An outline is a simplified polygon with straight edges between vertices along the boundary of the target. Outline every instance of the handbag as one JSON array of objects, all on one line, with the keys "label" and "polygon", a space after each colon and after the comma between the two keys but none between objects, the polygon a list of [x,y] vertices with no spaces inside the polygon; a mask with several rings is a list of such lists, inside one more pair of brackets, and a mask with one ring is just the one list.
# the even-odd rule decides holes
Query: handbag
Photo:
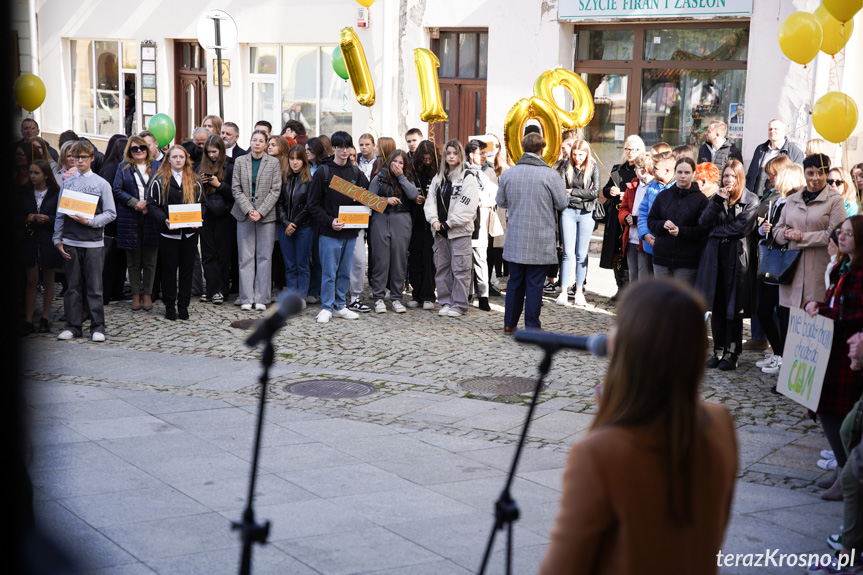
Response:
[{"label": "handbag", "polygon": [[598,201],[594,202],[594,208],[592,214],[594,221],[601,223],[605,222],[607,218],[607,208],[606,203],[608,200],[601,202]]},{"label": "handbag", "polygon": [[490,211],[488,223],[488,234],[492,237],[498,237],[502,236],[505,232],[503,226],[499,217],[497,213],[497,209],[495,208]]},{"label": "handbag", "polygon": [[758,278],[769,284],[781,284],[786,285],[792,282],[796,268],[799,262],[800,250],[794,250],[788,249],[788,245],[777,246],[772,238],[768,240],[762,240],[759,244]]}]

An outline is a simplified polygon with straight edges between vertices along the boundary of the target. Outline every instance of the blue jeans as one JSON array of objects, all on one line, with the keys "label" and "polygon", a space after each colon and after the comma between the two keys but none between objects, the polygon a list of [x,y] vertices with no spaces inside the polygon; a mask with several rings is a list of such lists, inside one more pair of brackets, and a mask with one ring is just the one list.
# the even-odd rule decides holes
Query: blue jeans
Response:
[{"label": "blue jeans", "polygon": [[595,223],[592,216],[592,211],[575,208],[566,208],[561,215],[560,223],[562,232],[563,256],[563,266],[561,270],[561,285],[563,290],[572,285],[573,266],[575,267],[576,287],[580,289],[585,281],[590,241]]},{"label": "blue jeans", "polygon": [[310,280],[310,258],[314,233],[311,226],[304,226],[296,229],[292,236],[287,236],[281,224],[277,222],[277,234],[281,252],[285,265],[286,289],[299,292],[304,298],[308,295]]},{"label": "blue jeans", "polygon": [[319,235],[319,250],[322,270],[321,283],[321,290],[322,308],[331,312],[335,309],[343,309],[346,304],[346,294],[350,284],[350,274],[356,237],[346,238],[336,238]]},{"label": "blue jeans", "polygon": [[523,310],[525,317],[525,328],[541,329],[539,318],[542,304],[543,286],[546,279],[546,271],[549,265],[529,265],[510,262],[509,267],[510,275],[507,285],[504,322],[504,327],[516,327],[518,323]]}]

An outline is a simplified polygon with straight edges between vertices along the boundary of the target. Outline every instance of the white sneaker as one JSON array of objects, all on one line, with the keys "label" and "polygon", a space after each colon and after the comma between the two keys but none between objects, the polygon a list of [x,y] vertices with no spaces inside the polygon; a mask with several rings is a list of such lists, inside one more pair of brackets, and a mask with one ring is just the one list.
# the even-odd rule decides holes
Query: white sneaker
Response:
[{"label": "white sneaker", "polygon": [[555,303],[558,305],[566,306],[568,303],[568,298],[569,298],[568,294],[564,291],[562,291],[560,295],[555,299]]},{"label": "white sneaker", "polygon": [[354,320],[359,318],[359,314],[350,310],[346,307],[344,308],[332,311],[332,316],[338,318]]},{"label": "white sneaker", "polygon": [[574,297],[574,305],[579,306],[587,306],[587,301],[582,291],[576,291]]},{"label": "white sneaker", "polygon": [[255,310],[258,311],[266,311],[267,307],[265,304],[261,303],[256,303],[255,306]]},{"label": "white sneaker", "polygon": [[69,340],[73,339],[74,335],[70,330],[64,330],[58,334],[58,340]]},{"label": "white sneaker", "polygon": [[767,353],[764,355],[764,359],[760,360],[755,363],[756,367],[763,368],[770,365],[773,361],[774,355],[773,353]]},{"label": "white sneaker", "polygon": [[771,360],[771,363],[765,366],[761,369],[763,373],[768,374],[775,375],[779,374],[781,368],[782,362],[781,356],[774,355]]},{"label": "white sneaker", "polygon": [[91,337],[92,342],[104,342],[106,338],[105,337],[104,333],[98,332],[94,332]]},{"label": "white sneaker", "polygon": [[407,304],[406,304],[408,308],[410,308],[414,309],[420,307],[420,303],[417,301],[413,299],[409,300]]},{"label": "white sneaker", "polygon": [[438,313],[438,315],[442,316],[446,316],[449,310],[450,310],[450,306],[448,305],[443,305],[443,306]]},{"label": "white sneaker", "polygon": [[817,462],[817,466],[822,469],[828,470],[833,469],[837,467],[837,463],[836,459],[819,459]]},{"label": "white sneaker", "polygon": [[240,306],[242,311],[251,311],[252,309],[252,304],[249,303],[245,303]]},{"label": "white sneaker", "polygon": [[820,454],[821,458],[828,459],[835,459],[835,456],[834,451],[825,449],[820,452]]},{"label": "white sneaker", "polygon": [[310,295],[305,298],[305,301],[309,304],[315,304],[319,302],[320,300],[321,299],[315,296]]},{"label": "white sneaker", "polygon": [[424,310],[433,310],[436,304],[432,301],[426,301],[424,302],[423,302],[422,306]]},{"label": "white sneaker", "polygon": [[375,301],[374,306],[374,311],[377,313],[386,313],[386,307],[384,301],[381,299],[379,299]]},{"label": "white sneaker", "polygon": [[328,310],[322,309],[316,317],[316,321],[319,323],[329,323],[332,313]]},{"label": "white sneaker", "polygon": [[303,310],[307,308],[307,301],[304,299],[302,299],[301,302],[301,310]]},{"label": "white sneaker", "polygon": [[454,307],[448,307],[445,315],[449,317],[460,317],[464,314],[456,308]]},{"label": "white sneaker", "polygon": [[396,313],[406,313],[407,309],[405,307],[399,300],[394,300],[396,301],[392,301],[392,305],[393,309]]}]

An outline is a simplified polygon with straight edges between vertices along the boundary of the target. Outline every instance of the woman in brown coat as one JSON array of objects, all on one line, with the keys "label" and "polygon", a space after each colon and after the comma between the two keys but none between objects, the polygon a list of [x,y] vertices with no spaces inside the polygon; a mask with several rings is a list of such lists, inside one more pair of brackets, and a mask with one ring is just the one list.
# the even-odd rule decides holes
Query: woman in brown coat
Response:
[{"label": "woman in brown coat", "polygon": [[[640,281],[624,293],[618,307],[616,333],[611,344],[611,358],[598,411],[587,437],[573,447],[565,471],[561,507],[540,574],[634,575],[646,572],[646,566],[666,565],[672,557],[678,574],[708,575],[717,573],[717,556],[730,513],[737,463],[736,442],[731,414],[721,406],[703,403],[698,398],[707,347],[704,300],[696,292],[674,279]],[[676,361],[666,361],[672,353]]]},{"label": "woman in brown coat", "polygon": [[779,286],[780,306],[802,308],[807,301],[823,301],[825,292],[824,275],[830,259],[827,249],[831,232],[847,217],[842,196],[826,187],[826,178],[830,168],[830,158],[821,153],[806,157],[803,164],[807,187],[789,196],[779,221],[771,232],[778,244],[789,244],[789,249],[797,249],[801,252],[792,283]]}]

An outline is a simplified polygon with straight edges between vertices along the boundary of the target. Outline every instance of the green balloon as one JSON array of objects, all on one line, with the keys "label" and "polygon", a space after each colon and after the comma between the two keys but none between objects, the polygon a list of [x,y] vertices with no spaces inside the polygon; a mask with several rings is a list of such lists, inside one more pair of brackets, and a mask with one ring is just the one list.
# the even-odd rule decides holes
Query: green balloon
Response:
[{"label": "green balloon", "polygon": [[160,113],[153,116],[148,123],[148,128],[153,134],[159,146],[163,148],[169,144],[174,138],[176,131],[175,125],[171,118],[165,114]]},{"label": "green balloon", "polygon": [[345,80],[349,79],[349,75],[346,66],[343,55],[341,51],[340,47],[336,47],[333,53],[332,59],[332,63],[333,69],[337,75],[341,78]]}]

